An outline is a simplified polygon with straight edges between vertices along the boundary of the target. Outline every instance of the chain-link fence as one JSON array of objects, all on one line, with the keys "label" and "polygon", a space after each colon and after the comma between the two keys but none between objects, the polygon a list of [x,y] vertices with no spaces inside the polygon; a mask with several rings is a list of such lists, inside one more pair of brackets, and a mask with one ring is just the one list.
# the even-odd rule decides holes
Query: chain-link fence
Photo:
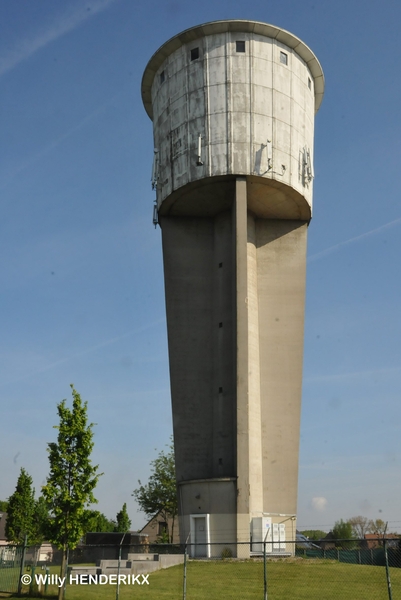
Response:
[{"label": "chain-link fence", "polygon": [[0,592],[18,592],[20,585],[20,579],[23,572],[24,559],[23,557],[24,547],[20,546],[0,546]]},{"label": "chain-link fence", "polygon": [[0,547],[0,592],[5,592],[56,597],[60,586],[65,588],[65,599],[70,600],[92,599],[101,600],[155,599],[176,600],[228,600],[232,599],[255,600],[343,600],[401,600],[401,557],[400,542],[396,539],[371,538],[367,540],[338,540],[270,542],[169,545],[103,545],[81,546],[69,552],[67,578],[60,581],[61,552],[49,545],[40,547]]}]

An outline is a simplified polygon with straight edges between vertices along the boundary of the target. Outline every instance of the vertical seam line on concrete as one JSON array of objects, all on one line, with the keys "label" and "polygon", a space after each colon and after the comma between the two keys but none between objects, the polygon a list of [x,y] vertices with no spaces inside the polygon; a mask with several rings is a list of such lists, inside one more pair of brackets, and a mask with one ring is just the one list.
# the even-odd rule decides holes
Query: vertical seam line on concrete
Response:
[{"label": "vertical seam line on concrete", "polygon": [[275,69],[274,64],[275,66],[276,39],[272,39],[272,44],[271,69],[271,76],[272,80],[271,87],[271,146],[271,161],[272,167],[270,175],[270,179],[274,179],[273,174],[275,167],[275,158],[274,154],[275,140],[275,112],[274,99]]},{"label": "vertical seam line on concrete", "polygon": [[253,123],[253,82],[252,78],[253,68],[253,39],[251,35],[249,37],[249,84],[250,88],[249,97],[249,121],[250,129],[249,144],[250,142],[249,151],[249,164],[248,173],[253,173],[253,151],[252,153],[253,145],[254,130]]},{"label": "vertical seam line on concrete", "polygon": [[209,177],[211,174],[211,150],[210,107],[210,87],[209,64],[209,58],[208,54],[209,50],[208,45],[208,39],[207,35],[204,39],[204,54],[203,58],[204,62],[204,71],[205,93],[205,107],[206,125],[207,129],[205,133],[205,141],[204,145],[205,157],[205,161],[207,160],[206,170]]},{"label": "vertical seam line on concrete", "polygon": [[295,75],[293,71],[294,51],[295,50],[291,49],[290,60],[291,60],[290,71],[290,135],[289,160],[290,162],[288,172],[289,170],[289,181],[288,185],[292,187],[292,180],[293,182],[292,173],[292,151],[293,129],[293,105],[294,101],[293,96],[293,79]]},{"label": "vertical seam line on concrete", "polygon": [[173,149],[173,142],[171,133],[172,131],[171,105],[170,82],[170,57],[168,57],[165,69],[167,72],[165,75],[165,79],[163,84],[167,90],[168,101],[167,104],[168,109],[169,135],[169,155],[170,169],[171,187],[171,191],[174,192],[174,172]]},{"label": "vertical seam line on concrete", "polygon": [[188,69],[188,58],[186,50],[185,52],[185,47],[182,47],[182,51],[184,52],[185,56],[185,67],[186,65],[185,72],[185,96],[186,100],[185,105],[186,114],[187,118],[186,117],[187,135],[187,147],[188,149],[186,153],[186,157],[188,184],[191,179],[190,173],[191,149],[190,125],[189,112],[189,92]]},{"label": "vertical seam line on concrete", "polygon": [[227,152],[227,158],[228,166],[227,173],[233,173],[233,101],[232,64],[231,41],[231,36],[230,32],[227,33],[225,50],[227,59],[226,60],[227,69],[226,74],[227,103],[230,108],[227,112],[228,123],[227,130],[227,137],[228,141]]}]

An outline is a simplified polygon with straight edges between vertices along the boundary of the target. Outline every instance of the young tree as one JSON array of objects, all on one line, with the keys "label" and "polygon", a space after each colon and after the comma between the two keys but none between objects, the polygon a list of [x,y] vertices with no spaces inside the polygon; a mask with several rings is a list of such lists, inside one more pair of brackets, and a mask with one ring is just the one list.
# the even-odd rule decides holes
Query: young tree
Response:
[{"label": "young tree", "polygon": [[345,521],[341,520],[336,522],[332,531],[333,539],[339,540],[339,544],[335,544],[344,548],[350,548],[355,544],[352,542],[343,541],[346,540],[352,540],[353,536],[352,527],[349,521]]},{"label": "young tree", "polygon": [[8,541],[17,544],[23,543],[26,535],[27,536],[28,544],[33,542],[34,534],[34,519],[35,507],[34,490],[32,486],[32,479],[23,467],[21,469],[15,491],[10,497],[8,501],[7,514],[7,519],[5,529],[5,534]]},{"label": "young tree", "polygon": [[313,541],[317,541],[323,538],[328,534],[322,530],[305,530],[300,532],[300,533],[304,535],[309,539]]},{"label": "young tree", "polygon": [[359,539],[363,539],[365,534],[369,531],[370,527],[370,520],[366,517],[360,515],[351,518],[347,521],[350,523],[354,537]]},{"label": "young tree", "polygon": [[84,533],[93,532],[115,532],[116,523],[115,521],[107,519],[106,515],[95,510],[85,510],[84,527]]},{"label": "young tree", "polygon": [[[97,502],[92,493],[100,476],[97,472],[98,466],[93,466],[90,457],[93,447],[93,424],[87,424],[87,402],[83,403],[79,395],[71,384],[73,400],[72,410],[67,407],[64,399],[57,407],[60,423],[55,427],[58,431],[57,442],[52,442],[48,444],[50,471],[46,484],[43,488],[43,494],[52,514],[49,540],[57,545],[63,552],[60,576],[65,578],[66,572],[68,550],[75,548],[84,533],[86,509],[89,504]],[[60,586],[59,595],[59,600],[63,598],[63,590]]]},{"label": "young tree", "polygon": [[[171,442],[168,453],[161,451],[158,457],[151,462],[151,475],[147,484],[143,486],[140,480],[138,482],[140,487],[135,490],[132,495],[135,497],[141,509],[148,517],[152,517],[159,513],[167,524],[168,541],[172,544],[174,532],[174,522],[178,512],[177,492],[176,488],[175,463],[173,444]],[[169,519],[173,520],[170,532],[168,526]]]},{"label": "young tree", "polygon": [[116,518],[116,526],[114,531],[119,532],[125,532],[129,531],[131,524],[127,510],[127,506],[124,502],[122,509],[117,513]]},{"label": "young tree", "polygon": [[383,535],[386,530],[386,523],[381,519],[377,519],[375,520],[371,520],[369,524],[369,531],[374,534]]},{"label": "young tree", "polygon": [[43,541],[48,539],[50,532],[50,520],[48,506],[44,497],[40,496],[35,502],[34,518],[33,529],[33,539],[34,543],[40,545]]}]

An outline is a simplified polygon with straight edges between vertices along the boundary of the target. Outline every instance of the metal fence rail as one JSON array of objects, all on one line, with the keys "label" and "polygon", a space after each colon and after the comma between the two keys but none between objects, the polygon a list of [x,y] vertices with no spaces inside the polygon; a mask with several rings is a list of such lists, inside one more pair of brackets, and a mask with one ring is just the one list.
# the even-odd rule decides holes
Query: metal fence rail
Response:
[{"label": "metal fence rail", "polygon": [[[80,600],[88,597],[89,589],[100,600],[127,600],[135,595],[136,600],[235,600],[332,600],[401,600],[401,559],[400,540],[378,538],[374,540],[324,540],[320,542],[306,542],[288,541],[280,546],[273,546],[271,542],[256,542],[236,543],[167,545],[163,544],[133,546],[129,545],[82,545],[70,551],[65,596],[67,600]],[[19,547],[0,547],[0,592],[17,593],[21,575],[26,576],[20,592],[29,595],[55,596],[58,592],[61,555],[55,548]]]}]

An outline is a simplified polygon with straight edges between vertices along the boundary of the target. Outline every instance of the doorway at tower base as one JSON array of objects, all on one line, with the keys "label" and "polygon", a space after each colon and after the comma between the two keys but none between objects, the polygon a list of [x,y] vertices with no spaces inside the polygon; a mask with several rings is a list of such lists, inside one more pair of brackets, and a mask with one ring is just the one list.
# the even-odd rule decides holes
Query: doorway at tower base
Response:
[{"label": "doorway at tower base", "polygon": [[194,557],[221,558],[224,553],[234,557],[237,555],[236,546],[237,537],[236,532],[237,527],[236,504],[236,478],[215,478],[186,481],[178,483],[180,541],[183,545],[187,542],[189,555]]}]

